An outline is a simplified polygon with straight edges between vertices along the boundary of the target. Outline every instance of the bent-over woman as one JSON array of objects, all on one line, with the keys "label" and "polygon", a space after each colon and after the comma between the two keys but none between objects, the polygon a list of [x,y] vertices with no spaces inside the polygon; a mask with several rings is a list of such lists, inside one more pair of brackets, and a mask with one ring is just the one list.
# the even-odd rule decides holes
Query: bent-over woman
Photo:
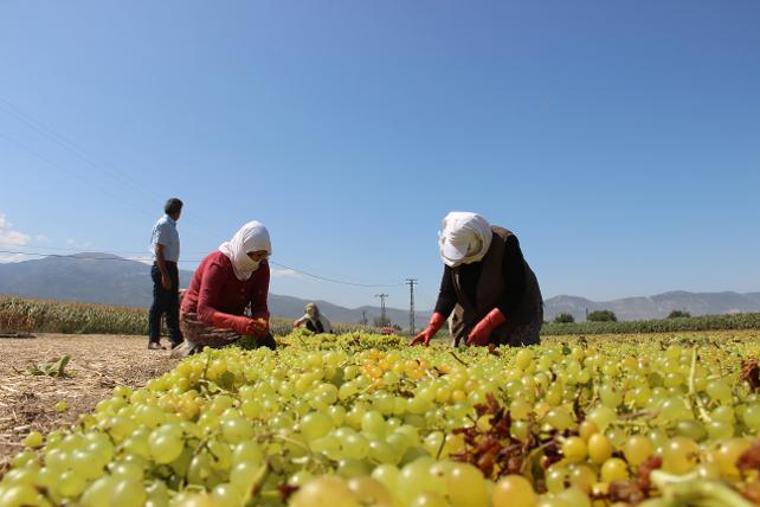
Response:
[{"label": "bent-over woman", "polygon": [[297,328],[303,325],[310,331],[317,334],[326,333],[332,333],[333,331],[330,321],[320,311],[315,303],[310,303],[305,306],[305,314],[301,317],[293,322],[293,327]]},{"label": "bent-over woman", "polygon": [[537,278],[524,258],[517,237],[507,229],[491,225],[480,215],[468,212],[451,212],[444,218],[442,230],[439,234],[440,255],[445,266],[435,310],[426,329],[413,338],[412,345],[420,343],[427,345],[453,311],[451,327],[455,347],[464,340],[467,345],[485,345],[492,344],[516,346],[538,344],[540,331],[543,321],[543,303]]}]

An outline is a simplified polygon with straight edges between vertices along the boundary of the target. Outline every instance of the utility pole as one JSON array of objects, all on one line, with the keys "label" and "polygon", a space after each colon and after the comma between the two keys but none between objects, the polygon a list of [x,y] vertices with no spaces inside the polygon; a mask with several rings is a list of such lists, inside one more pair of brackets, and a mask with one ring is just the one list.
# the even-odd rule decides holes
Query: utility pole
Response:
[{"label": "utility pole", "polygon": [[414,288],[418,281],[417,279],[410,279],[406,279],[405,284],[409,286],[410,290],[410,315],[409,319],[410,325],[410,334],[413,335],[415,334],[415,315],[414,292]]},{"label": "utility pole", "polygon": [[382,293],[378,294],[374,296],[380,298],[381,304],[381,321],[383,326],[389,325],[386,319],[386,309],[385,300],[388,296],[388,294]]}]

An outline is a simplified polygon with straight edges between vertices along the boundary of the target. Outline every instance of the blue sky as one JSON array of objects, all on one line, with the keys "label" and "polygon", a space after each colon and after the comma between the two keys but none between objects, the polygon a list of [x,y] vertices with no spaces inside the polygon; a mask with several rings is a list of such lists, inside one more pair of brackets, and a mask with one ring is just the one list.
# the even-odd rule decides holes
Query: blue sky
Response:
[{"label": "blue sky", "polygon": [[[185,261],[202,258],[250,218],[264,221],[271,229],[276,261],[326,276],[367,283],[399,283],[408,276],[419,278],[419,305],[432,307],[442,269],[435,238],[442,218],[448,210],[473,210],[516,232],[547,297],[568,293],[597,299],[651,294],[671,289],[760,291],[760,198],[760,3],[753,1],[524,2],[356,1],[100,1],[39,2],[5,0],[0,6],[0,249],[34,251],[98,250],[139,257],[145,253],[150,230],[166,197],[176,194],[187,203],[180,225]],[[378,290],[316,282],[280,269],[271,284],[274,292],[329,300],[352,307],[374,302]],[[406,306],[407,290],[402,285],[385,289],[391,306]]]}]

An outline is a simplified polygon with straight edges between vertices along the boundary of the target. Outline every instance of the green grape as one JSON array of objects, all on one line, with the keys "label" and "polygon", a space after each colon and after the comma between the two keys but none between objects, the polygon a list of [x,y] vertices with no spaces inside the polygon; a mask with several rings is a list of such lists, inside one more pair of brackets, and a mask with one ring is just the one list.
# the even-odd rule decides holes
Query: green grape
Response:
[{"label": "green grape", "polygon": [[260,445],[256,441],[250,440],[237,444],[234,448],[232,455],[232,463],[237,464],[243,462],[250,462],[256,464],[261,464],[264,459],[264,455]]},{"label": "green grape", "polygon": [[592,462],[596,464],[602,464],[611,457],[613,450],[612,444],[606,436],[600,433],[596,433],[590,437],[587,445],[589,457]]},{"label": "green grape", "polygon": [[350,433],[340,440],[341,448],[341,453],[344,457],[357,460],[361,460],[368,456],[369,450],[369,445],[366,439],[361,435],[354,433]]},{"label": "green grape", "polygon": [[77,498],[84,491],[87,486],[87,480],[83,477],[70,470],[66,470],[60,477],[54,488],[57,493],[68,498]]},{"label": "green grape", "polygon": [[732,402],[732,392],[730,387],[722,380],[712,380],[707,385],[706,392],[712,399],[720,403],[729,404]]},{"label": "green grape", "polygon": [[607,483],[617,481],[622,481],[628,479],[628,470],[626,462],[618,458],[611,458],[606,460],[602,466],[600,474],[602,481]]},{"label": "green grape", "polygon": [[711,419],[725,423],[729,423],[733,424],[736,419],[735,414],[734,408],[731,406],[722,405],[724,406],[719,406],[714,409],[711,414]]},{"label": "green grape", "polygon": [[557,493],[565,489],[565,485],[568,477],[568,470],[563,465],[555,464],[545,471],[545,479],[547,491],[551,493]]},{"label": "green grape", "polygon": [[69,465],[72,471],[88,480],[95,479],[103,474],[103,469],[100,460],[94,458],[94,456],[90,453],[82,451],[74,451],[69,461]]},{"label": "green grape", "polygon": [[543,420],[555,429],[562,431],[570,428],[574,426],[574,418],[569,412],[569,411],[561,407],[554,407],[546,415]]},{"label": "green grape", "polygon": [[218,484],[213,490],[211,494],[211,499],[223,506],[239,506],[243,504],[244,498],[243,493],[235,486],[231,484]]},{"label": "green grape", "polygon": [[236,464],[231,470],[229,478],[229,483],[233,485],[241,491],[250,491],[260,472],[262,467],[261,463],[249,462],[244,461]]},{"label": "green grape", "polygon": [[509,475],[499,480],[494,489],[492,495],[492,501],[493,507],[512,507],[516,506],[529,507],[534,507],[538,505],[538,497],[533,488],[532,484],[524,477],[517,475]]},{"label": "green grape", "polygon": [[574,507],[591,507],[592,505],[590,498],[586,492],[574,487],[571,487],[561,492],[557,495],[556,500],[564,502],[568,505]]},{"label": "green grape", "polygon": [[300,422],[301,431],[308,442],[322,437],[328,434],[334,427],[333,420],[327,415],[321,412],[310,412],[303,417]]},{"label": "green grape", "polygon": [[144,477],[143,469],[136,464],[124,462],[112,462],[108,467],[109,473],[113,476],[122,479],[131,479],[135,481],[142,481]]},{"label": "green grape", "polygon": [[393,507],[394,501],[392,496],[384,484],[377,480],[370,477],[358,477],[347,480],[347,486],[353,493],[360,505],[369,505],[377,507]]},{"label": "green grape", "polygon": [[532,406],[527,402],[518,398],[517,400],[512,401],[509,407],[511,417],[515,420],[522,420],[527,419],[530,414],[532,410]]},{"label": "green grape", "polygon": [[662,467],[666,472],[677,474],[684,474],[689,472],[697,466],[699,459],[699,447],[693,440],[682,437],[675,437],[666,444],[663,450],[662,455],[663,460]]},{"label": "green grape", "polygon": [[24,438],[23,443],[26,447],[30,447],[34,448],[39,447],[43,444],[44,439],[41,433],[37,431],[32,431]]},{"label": "green grape", "polygon": [[115,487],[119,482],[118,478],[108,476],[104,476],[91,483],[84,492],[79,502],[84,507],[101,507],[110,505],[110,501],[115,491]]},{"label": "green grape", "polygon": [[218,477],[214,469],[212,468],[210,456],[205,451],[196,455],[191,460],[187,472],[186,477],[188,484],[191,484],[201,486],[209,486],[213,483],[218,482]]},{"label": "green grape", "polygon": [[385,435],[386,429],[386,425],[385,420],[381,414],[377,411],[369,411],[364,414],[362,418],[361,425],[362,431],[365,432],[373,433],[381,437]]},{"label": "green grape", "polygon": [[603,384],[599,389],[599,395],[603,405],[608,408],[614,409],[622,403],[622,395],[614,389],[614,387],[608,384]]},{"label": "green grape", "polygon": [[411,502],[419,495],[428,491],[444,494],[447,490],[444,477],[435,477],[430,474],[430,467],[434,462],[429,458],[421,458],[406,465],[401,470],[396,482],[398,496],[401,501],[407,504]]},{"label": "green grape", "polygon": [[367,476],[370,472],[369,466],[362,461],[357,459],[344,459],[339,461],[336,470],[336,474],[346,479]]},{"label": "green grape", "polygon": [[151,456],[158,464],[166,464],[170,463],[178,458],[182,452],[184,445],[183,438],[175,433],[163,432],[157,430],[150,434],[148,442]]},{"label": "green grape", "polygon": [[409,503],[409,507],[450,507],[451,504],[446,500],[445,496],[439,493],[429,491],[425,491],[415,496],[413,500]]},{"label": "green grape", "polygon": [[375,479],[386,487],[387,490],[392,492],[397,490],[397,486],[400,473],[399,469],[395,466],[386,464],[376,467],[370,476]]},{"label": "green grape", "polygon": [[354,493],[348,487],[344,480],[334,476],[327,475],[316,478],[305,485],[296,492],[290,499],[290,507],[322,507],[327,504],[333,507],[361,507]]},{"label": "green grape", "polygon": [[152,481],[146,488],[147,499],[145,507],[169,507],[169,491],[165,483],[158,481]]},{"label": "green grape", "polygon": [[694,420],[685,420],[677,423],[675,430],[676,435],[685,437],[697,441],[703,440],[708,435],[702,423]]},{"label": "green grape", "polygon": [[223,471],[227,471],[231,468],[233,459],[232,458],[232,451],[229,445],[218,440],[212,440],[206,445],[211,458],[211,466],[214,470]]},{"label": "green grape", "polygon": [[652,444],[655,449],[662,448],[667,444],[669,439],[667,434],[664,430],[660,429],[654,429],[649,432],[647,436],[650,440]]},{"label": "green grape", "polygon": [[221,420],[222,436],[227,443],[236,444],[251,439],[254,435],[254,430],[250,423],[245,419],[241,417],[231,417]]},{"label": "green grape", "polygon": [[743,413],[742,418],[747,427],[755,431],[760,430],[760,404],[756,403],[752,403],[747,406]]},{"label": "green grape", "polygon": [[143,507],[147,499],[147,494],[141,481],[136,481],[129,479],[117,479],[113,486],[109,500],[109,506],[118,507]]},{"label": "green grape", "polygon": [[562,453],[566,460],[571,463],[576,463],[582,461],[587,455],[587,448],[586,443],[581,437],[570,437],[563,442],[561,448]]},{"label": "green grape", "polygon": [[623,451],[625,458],[632,468],[636,468],[653,454],[654,450],[652,443],[646,436],[640,435],[633,435],[624,443]]},{"label": "green grape", "polygon": [[590,493],[597,479],[596,472],[586,465],[571,465],[569,476],[570,485],[586,493]]},{"label": "green grape", "polygon": [[611,408],[604,406],[598,406],[588,414],[587,420],[593,423],[599,431],[605,431],[609,425],[617,419],[617,414]]},{"label": "green grape", "polygon": [[31,485],[20,484],[11,486],[0,496],[0,504],[4,507],[24,507],[37,505],[39,494]]},{"label": "green grape", "polygon": [[446,484],[448,492],[447,496],[453,507],[479,507],[488,504],[489,497],[486,482],[480,470],[470,464],[462,463],[453,465],[449,471],[446,478]]},{"label": "green grape", "polygon": [[380,464],[397,464],[397,456],[394,452],[394,450],[388,443],[378,440],[370,440],[369,445],[368,456],[370,460]]},{"label": "green grape", "polygon": [[707,426],[707,432],[710,438],[714,440],[719,440],[732,438],[734,435],[734,427],[733,422],[725,422],[723,421],[716,420],[708,422]]},{"label": "green grape", "polygon": [[741,473],[737,467],[737,463],[741,455],[750,448],[751,442],[744,439],[730,439],[720,444],[716,456],[716,460],[719,472],[725,478],[738,481],[741,477]]}]

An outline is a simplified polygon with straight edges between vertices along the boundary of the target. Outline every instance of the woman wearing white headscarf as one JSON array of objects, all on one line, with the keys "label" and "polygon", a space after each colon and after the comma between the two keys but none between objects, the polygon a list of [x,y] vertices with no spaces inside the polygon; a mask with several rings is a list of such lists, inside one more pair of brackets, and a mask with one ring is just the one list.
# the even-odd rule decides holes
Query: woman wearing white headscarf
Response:
[{"label": "woman wearing white headscarf", "polygon": [[327,317],[321,313],[319,309],[315,303],[308,303],[305,307],[305,314],[294,322],[292,327],[297,328],[303,325],[310,331],[317,334],[326,333],[332,333],[333,331],[331,324]]},{"label": "woman wearing white headscarf", "polygon": [[440,255],[445,266],[436,308],[426,329],[413,339],[412,344],[428,344],[453,311],[451,329],[456,347],[463,339],[467,345],[501,344],[515,346],[539,343],[539,334],[543,320],[543,304],[537,278],[524,258],[516,236],[504,228],[492,226],[480,215],[469,212],[451,212],[444,218],[439,237]]},{"label": "woman wearing white headscarf", "polygon": [[[180,324],[187,342],[188,352],[192,353],[206,346],[222,346],[236,341],[245,335],[255,337],[257,344],[274,349],[275,343],[269,329],[269,313],[267,304],[270,276],[269,266],[267,260],[272,251],[268,230],[261,222],[253,221],[242,226],[232,239],[221,244],[217,251],[210,254],[199,264],[188,288],[184,293],[181,309]],[[245,310],[250,305],[252,317],[244,316]]]}]

